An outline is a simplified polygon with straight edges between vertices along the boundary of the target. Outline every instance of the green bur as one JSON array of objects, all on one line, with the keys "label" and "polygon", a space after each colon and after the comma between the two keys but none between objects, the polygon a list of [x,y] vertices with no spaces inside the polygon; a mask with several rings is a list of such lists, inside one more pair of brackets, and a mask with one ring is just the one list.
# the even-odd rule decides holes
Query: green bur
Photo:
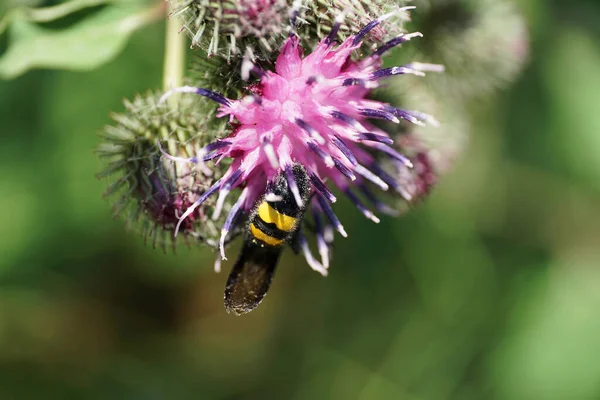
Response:
[{"label": "green bur", "polygon": [[445,73],[426,80],[426,84],[430,86],[440,93],[452,97],[452,102],[460,97],[466,99],[488,95],[495,90],[506,86],[514,80],[523,67],[527,59],[529,41],[527,29],[523,18],[513,2],[504,0],[417,0],[413,3],[418,7],[412,14],[414,20],[410,27],[423,33],[424,38],[411,47],[416,52],[405,56],[418,61],[439,63],[445,65]]},{"label": "green bur", "polygon": [[[159,103],[160,95],[149,93],[124,102],[125,112],[113,115],[114,125],[107,126],[100,134],[103,140],[96,152],[107,162],[105,170],[98,174],[98,178],[110,178],[105,197],[115,198],[113,215],[125,217],[129,226],[138,227],[146,238],[150,239],[154,246],[166,247],[168,243],[175,245],[175,230],[179,217],[211,186],[221,177],[228,166],[226,161],[217,166],[211,161],[203,165],[190,162],[169,160],[159,149],[159,141],[164,152],[173,157],[190,158],[200,154],[203,147],[217,138],[218,126],[214,117],[215,110],[193,96],[175,97],[164,103]],[[216,201],[214,197],[207,200],[182,222],[178,235],[188,242],[193,241],[217,248],[220,230],[231,204],[225,202],[224,211],[217,220],[212,220],[212,212]]]},{"label": "green bur", "polygon": [[[343,22],[338,32],[337,38],[340,42],[358,31],[373,20],[397,9],[393,2],[365,0],[361,1],[339,0],[325,1],[321,0],[297,2],[281,0],[250,1],[246,0],[239,1],[227,0],[222,1],[206,0],[171,0],[172,10],[171,18],[179,18],[183,25],[182,30],[186,31],[191,39],[191,48],[205,52],[209,57],[218,56],[230,62],[243,57],[248,48],[258,60],[273,62],[286,38],[293,31],[298,34],[305,49],[312,49],[329,34],[337,17],[344,15]],[[400,12],[395,16],[383,23],[364,38],[365,45],[372,47],[399,35],[403,30],[403,22],[409,18],[407,12]],[[291,27],[290,18],[295,15],[295,26]]]}]

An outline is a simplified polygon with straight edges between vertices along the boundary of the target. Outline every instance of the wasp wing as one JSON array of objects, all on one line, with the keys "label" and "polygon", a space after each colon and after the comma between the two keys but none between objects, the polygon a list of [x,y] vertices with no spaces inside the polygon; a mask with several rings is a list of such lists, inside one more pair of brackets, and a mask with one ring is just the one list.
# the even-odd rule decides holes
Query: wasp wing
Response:
[{"label": "wasp wing", "polygon": [[278,260],[281,253],[281,247],[264,247],[250,241],[245,243],[240,255],[233,267],[226,284],[224,300],[227,312],[237,315],[241,315],[250,312],[258,306],[266,294],[269,288],[273,278]]}]

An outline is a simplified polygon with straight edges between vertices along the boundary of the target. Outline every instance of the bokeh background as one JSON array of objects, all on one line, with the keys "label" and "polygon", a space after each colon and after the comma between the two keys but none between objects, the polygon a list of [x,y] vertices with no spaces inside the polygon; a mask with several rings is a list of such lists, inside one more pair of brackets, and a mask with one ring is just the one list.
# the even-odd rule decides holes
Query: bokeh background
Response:
[{"label": "bokeh background", "polygon": [[164,23],[154,23],[138,31],[115,60],[90,72],[39,70],[0,83],[0,399],[405,399],[409,400],[480,399],[600,399],[600,23],[600,5],[597,1],[519,0],[518,4],[530,29],[530,62],[514,84],[490,98],[469,104],[470,134],[467,149],[425,202],[400,219],[386,218],[376,227],[347,204],[337,206],[350,238],[337,240],[330,276],[324,279],[287,251],[267,299],[255,312],[239,318],[226,314],[221,303],[226,273],[213,273],[213,254],[205,249],[180,247],[175,254],[150,248],[137,233],[125,231],[123,221],[111,218],[111,204],[101,197],[107,183],[93,177],[103,167],[94,152],[98,142],[97,132],[110,122],[109,112],[122,110],[121,99],[161,85]]}]

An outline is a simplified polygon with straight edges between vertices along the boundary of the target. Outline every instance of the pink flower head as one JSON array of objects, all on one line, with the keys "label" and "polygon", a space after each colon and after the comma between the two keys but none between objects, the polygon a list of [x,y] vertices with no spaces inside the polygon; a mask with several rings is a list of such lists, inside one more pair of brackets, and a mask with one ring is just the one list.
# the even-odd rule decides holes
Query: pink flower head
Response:
[{"label": "pink flower head", "polygon": [[[385,15],[373,21],[338,46],[333,43],[340,25],[336,23],[328,37],[322,40],[310,55],[304,56],[297,37],[292,35],[286,40],[275,63],[275,71],[264,71],[246,60],[243,67],[242,75],[256,74],[261,81],[248,87],[249,95],[239,100],[230,100],[219,94],[202,88],[184,87],[173,89],[164,96],[177,92],[192,92],[206,97],[220,104],[218,116],[228,116],[235,129],[228,137],[208,145],[201,156],[192,160],[198,162],[230,158],[233,162],[223,178],[201,196],[181,217],[181,222],[210,195],[220,192],[214,212],[218,217],[227,193],[237,187],[243,188],[241,195],[232,208],[222,231],[221,254],[224,259],[223,242],[240,210],[250,211],[275,178],[283,172],[298,204],[302,205],[292,169],[295,163],[303,165],[309,177],[314,194],[310,205],[315,222],[317,241],[322,264],[314,259],[306,246],[302,246],[305,257],[313,269],[325,273],[329,263],[328,245],[333,228],[345,237],[347,233],[329,205],[337,200],[327,185],[334,185],[347,195],[365,217],[377,223],[379,219],[363,203],[356,194],[356,188],[381,212],[389,212],[389,207],[377,200],[365,183],[369,181],[383,190],[393,190],[401,194],[407,194],[394,178],[386,174],[376,161],[375,152],[379,152],[411,169],[411,161],[391,147],[393,141],[386,132],[369,122],[376,118],[399,124],[401,119],[418,124],[433,121],[431,117],[422,113],[404,110],[368,97],[384,78],[396,75],[408,74],[423,75],[426,70],[439,71],[441,66],[417,63],[381,69],[381,56],[390,49],[421,34],[404,34],[391,40],[360,61],[352,60],[351,55],[361,47],[363,36],[391,15]],[[301,237],[300,242],[306,244],[305,238]],[[332,224],[322,224],[326,219]]]}]

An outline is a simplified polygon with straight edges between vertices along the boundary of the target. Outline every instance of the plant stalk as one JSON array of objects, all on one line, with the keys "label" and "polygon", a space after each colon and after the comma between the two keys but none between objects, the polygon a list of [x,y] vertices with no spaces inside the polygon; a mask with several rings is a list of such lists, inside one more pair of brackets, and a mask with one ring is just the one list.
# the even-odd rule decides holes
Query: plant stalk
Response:
[{"label": "plant stalk", "polygon": [[[164,58],[163,79],[163,91],[167,91],[173,88],[178,87],[183,85],[183,80],[185,64],[185,34],[180,31],[181,24],[175,16],[170,16],[167,18],[166,29],[165,54]],[[176,99],[177,93],[168,99],[169,103],[174,104],[173,100]]]}]

